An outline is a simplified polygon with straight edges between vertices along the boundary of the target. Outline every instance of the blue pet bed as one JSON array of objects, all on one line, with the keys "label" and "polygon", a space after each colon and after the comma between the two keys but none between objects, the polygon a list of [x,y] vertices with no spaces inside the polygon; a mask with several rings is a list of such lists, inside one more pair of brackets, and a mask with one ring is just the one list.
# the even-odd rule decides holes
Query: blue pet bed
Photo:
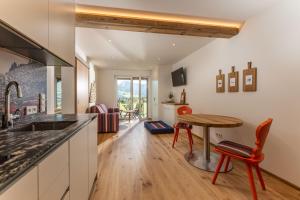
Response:
[{"label": "blue pet bed", "polygon": [[145,122],[144,123],[144,127],[153,134],[160,133],[173,133],[174,131],[173,127],[169,126],[169,125],[162,121],[147,121]]}]

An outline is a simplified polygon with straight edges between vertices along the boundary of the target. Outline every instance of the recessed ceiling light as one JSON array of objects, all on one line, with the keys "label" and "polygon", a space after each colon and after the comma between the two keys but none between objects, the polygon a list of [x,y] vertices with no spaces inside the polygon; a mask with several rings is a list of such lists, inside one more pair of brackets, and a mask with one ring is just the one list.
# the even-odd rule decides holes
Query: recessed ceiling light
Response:
[{"label": "recessed ceiling light", "polygon": [[172,46],[175,47],[177,45],[174,43],[172,43]]},{"label": "recessed ceiling light", "polygon": [[109,39],[108,42],[112,43],[111,42],[113,41]]}]

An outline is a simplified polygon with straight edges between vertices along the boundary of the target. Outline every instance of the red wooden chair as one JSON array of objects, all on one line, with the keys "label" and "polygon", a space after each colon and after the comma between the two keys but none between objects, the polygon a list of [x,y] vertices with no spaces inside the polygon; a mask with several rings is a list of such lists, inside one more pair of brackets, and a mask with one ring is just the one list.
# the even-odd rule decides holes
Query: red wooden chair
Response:
[{"label": "red wooden chair", "polygon": [[273,120],[269,119],[259,125],[256,130],[256,143],[255,141],[256,148],[253,148],[243,145],[229,141],[222,141],[215,147],[215,151],[221,154],[221,157],[218,164],[214,175],[212,181],[213,184],[215,184],[217,177],[225,159],[227,157],[225,168],[225,170],[227,173],[229,164],[231,158],[239,160],[245,162],[248,170],[248,175],[251,189],[254,200],[257,200],[257,195],[255,187],[254,179],[252,171],[252,167],[256,168],[256,172],[263,190],[265,190],[265,184],[260,170],[259,163],[263,161],[264,155],[262,152],[269,130]]},{"label": "red wooden chair", "polygon": [[[192,126],[186,123],[178,122],[174,125],[175,130],[173,142],[173,143],[172,147],[174,148],[175,142],[177,142],[180,128],[181,129],[185,129],[187,131],[188,139],[189,139],[190,153],[192,153],[192,148],[193,140],[191,131],[192,127]],[[182,106],[177,109],[177,114],[180,115],[188,114],[192,114],[192,109],[190,107],[186,106]]]}]

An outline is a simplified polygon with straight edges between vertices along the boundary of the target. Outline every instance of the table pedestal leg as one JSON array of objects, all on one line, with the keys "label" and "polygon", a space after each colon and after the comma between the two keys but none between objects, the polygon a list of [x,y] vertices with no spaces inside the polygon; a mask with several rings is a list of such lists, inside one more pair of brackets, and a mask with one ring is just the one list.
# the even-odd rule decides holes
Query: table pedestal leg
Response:
[{"label": "table pedestal leg", "polygon": [[210,162],[210,129],[207,127],[203,127],[203,135],[204,147],[203,151],[204,155],[204,159],[208,162]]},{"label": "table pedestal leg", "polygon": [[[203,137],[204,147],[203,151],[198,150],[194,151],[193,150],[192,156],[189,152],[185,154],[185,159],[192,165],[203,170],[207,171],[214,172],[219,160],[219,155],[212,152],[210,152],[210,132],[209,127],[204,127],[203,130]],[[220,172],[225,172],[225,164],[224,164],[221,169]],[[228,171],[232,170],[232,164],[230,163],[228,167]]]}]

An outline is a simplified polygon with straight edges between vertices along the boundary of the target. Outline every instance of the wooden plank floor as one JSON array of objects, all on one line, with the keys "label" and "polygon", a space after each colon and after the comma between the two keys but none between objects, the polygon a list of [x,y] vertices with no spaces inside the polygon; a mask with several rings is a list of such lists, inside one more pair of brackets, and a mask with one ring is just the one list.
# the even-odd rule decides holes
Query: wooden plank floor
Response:
[{"label": "wooden plank floor", "polygon": [[[181,134],[175,149],[171,149],[172,134],[151,135],[144,129],[143,124],[139,124],[129,132],[119,137],[111,135],[99,135],[99,142],[104,136],[105,146],[100,144],[99,157],[99,178],[96,184],[96,190],[92,199],[97,200],[199,200],[241,200],[252,199],[248,182],[245,166],[238,162],[234,162],[234,170],[226,174],[220,174],[217,181],[217,185],[211,185],[211,179],[213,174],[197,169],[186,162],[183,157],[184,153],[188,150],[188,145],[185,134]],[[300,199],[300,191],[290,186],[270,175],[263,173],[267,188],[267,191],[262,191],[257,181],[256,184],[259,199],[268,200],[278,199],[283,200]],[[202,147],[202,141],[198,138],[194,136],[194,148],[198,149]]]}]

